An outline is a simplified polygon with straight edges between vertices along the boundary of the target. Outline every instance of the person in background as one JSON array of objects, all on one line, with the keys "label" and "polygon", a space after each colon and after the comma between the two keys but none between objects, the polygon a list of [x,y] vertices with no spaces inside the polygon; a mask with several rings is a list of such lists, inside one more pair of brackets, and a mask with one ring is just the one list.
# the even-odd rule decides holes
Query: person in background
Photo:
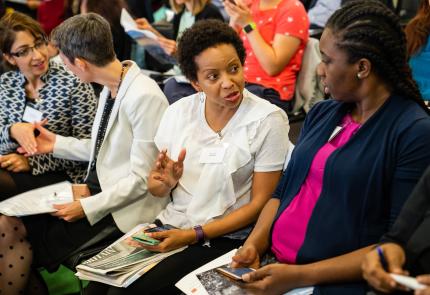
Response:
[{"label": "person in background", "polygon": [[31,264],[35,269],[43,267],[49,271],[54,271],[71,255],[106,239],[115,239],[140,223],[152,222],[159,212],[166,206],[167,200],[155,198],[147,191],[147,179],[158,152],[154,142],[154,137],[162,115],[168,104],[166,98],[155,82],[143,74],[133,61],[120,62],[115,55],[109,23],[98,14],[90,13],[69,18],[54,30],[51,36],[52,42],[59,48],[61,57],[68,68],[82,80],[88,82],[96,82],[104,86],[99,101],[90,139],[79,139],[69,136],[64,136],[51,132],[38,123],[36,127],[40,134],[36,138],[36,147],[23,144],[18,151],[27,154],[52,154],[56,157],[90,162],[84,185],[74,186],[74,201],[68,204],[54,205],[56,212],[50,214],[42,214],[17,218],[0,215],[0,263],[11,266],[1,269],[0,284],[2,293],[14,295],[24,291],[29,276]]},{"label": "person in background", "polygon": [[321,62],[317,70],[326,91],[333,98],[316,104],[307,115],[299,138],[287,167],[272,199],[266,204],[255,227],[243,246],[233,258],[233,267],[259,267],[265,252],[270,250],[279,263],[272,263],[242,277],[246,282],[243,286],[259,294],[282,294],[291,289],[308,286],[308,292],[315,294],[346,295],[365,295],[368,287],[362,280],[361,263],[365,256],[391,227],[416,184],[430,163],[430,114],[411,75],[407,60],[405,35],[396,15],[381,2],[369,0],[351,2],[335,12],[329,20],[320,40]]},{"label": "person in background", "polygon": [[407,48],[410,58],[409,62],[412,69],[412,74],[419,87],[424,100],[430,101],[430,0],[421,0],[419,9],[416,15],[407,25],[405,29],[408,44]]},{"label": "person in background", "polygon": [[67,71],[64,65],[50,60],[47,36],[37,22],[28,16],[17,12],[13,12],[4,16],[0,21],[0,50],[3,57],[14,69],[0,76],[0,200],[31,189],[66,180],[77,182],[82,182],[86,172],[87,162],[73,161],[55,158],[51,155],[32,155],[28,157],[18,154],[15,150],[21,145],[33,153],[37,150],[34,121],[47,120],[45,127],[51,131],[64,136],[72,136],[82,139],[89,138],[96,109],[96,98],[90,85],[82,82],[78,78]]},{"label": "person in background", "polygon": [[322,29],[325,27],[326,23],[329,18],[336,10],[340,8],[342,0],[315,0],[311,5],[308,11],[308,13],[310,24],[310,29]]},{"label": "person in background", "polygon": [[211,4],[209,0],[170,0],[169,2],[171,7],[175,13],[173,20],[173,39],[166,38],[153,28],[148,21],[144,18],[137,19],[136,21],[140,29],[146,29],[151,31],[158,36],[158,41],[160,45],[168,55],[175,55],[177,47],[177,41],[185,30],[193,25],[196,21],[207,19],[216,19],[223,20],[223,17],[217,7]]},{"label": "person in background", "polygon": [[193,270],[215,258],[240,246],[248,234],[261,209],[270,197],[280,176],[289,146],[288,132],[289,128],[287,116],[282,110],[244,89],[243,65],[245,57],[244,47],[238,35],[228,24],[215,20],[204,20],[196,23],[184,33],[178,44],[178,58],[182,71],[200,93],[185,97],[168,107],[161,121],[155,140],[160,153],[148,180],[149,190],[156,196],[172,200],[157,217],[156,224],[170,224],[177,228],[153,234],[152,237],[161,241],[157,246],[148,247],[138,243],[131,243],[136,247],[144,247],[151,251],[164,252],[188,246],[186,249],[163,260],[127,288],[116,288],[91,282],[86,294],[175,294],[180,292],[174,285],[181,278]]},{"label": "person in background", "polygon": [[273,88],[279,92],[281,100],[275,99],[270,101],[288,112],[290,108],[290,103],[293,98],[297,75],[301,67],[302,59],[308,38],[309,21],[305,10],[301,2],[297,0],[262,0],[250,1],[236,0],[232,1],[224,0],[226,11],[230,17],[230,23],[239,33],[245,45],[247,56],[244,68],[246,81],[262,85],[268,88]]},{"label": "person in background", "polygon": [[37,20],[41,25],[46,34],[49,35],[54,28],[61,23],[64,19],[65,9],[66,5],[65,0],[27,0],[27,6],[31,9],[36,9],[37,13]]},{"label": "person in background", "polygon": [[[386,293],[405,291],[402,287],[393,280],[389,273],[394,273],[415,276],[419,276],[418,281],[429,286],[426,289],[414,292],[417,295],[430,295],[430,276],[424,274],[430,274],[430,241],[428,237],[430,230],[430,168],[428,168],[412,193],[402,210],[392,229],[383,237],[378,248],[367,254],[362,265],[363,275],[370,285],[379,291]],[[385,270],[379,256],[383,255],[386,263]]]},{"label": "person in background", "polygon": [[84,14],[89,12],[93,12],[98,14],[104,17],[108,21],[110,25],[113,38],[115,52],[118,59],[121,61],[130,59],[131,52],[131,48],[133,40],[126,34],[123,28],[120,23],[121,9],[127,7],[124,0],[81,0],[80,7],[80,12]]}]

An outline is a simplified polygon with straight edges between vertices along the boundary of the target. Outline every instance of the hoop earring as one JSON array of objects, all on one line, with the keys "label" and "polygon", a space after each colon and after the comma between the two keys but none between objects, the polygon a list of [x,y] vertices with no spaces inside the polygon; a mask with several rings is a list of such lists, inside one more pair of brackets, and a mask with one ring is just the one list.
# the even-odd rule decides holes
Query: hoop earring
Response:
[{"label": "hoop earring", "polygon": [[198,94],[200,102],[203,103],[205,98],[204,92],[203,91],[199,91]]}]

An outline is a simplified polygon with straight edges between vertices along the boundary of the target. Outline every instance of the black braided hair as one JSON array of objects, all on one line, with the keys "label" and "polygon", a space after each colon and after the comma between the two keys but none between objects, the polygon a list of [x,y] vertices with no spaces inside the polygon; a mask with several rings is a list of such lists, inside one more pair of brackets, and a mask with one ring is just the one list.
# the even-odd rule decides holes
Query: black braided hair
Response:
[{"label": "black braided hair", "polygon": [[381,2],[374,0],[357,0],[349,2],[336,11],[327,22],[326,28],[329,28],[336,37],[337,45],[340,49],[345,50],[349,58],[349,62],[353,63],[357,61],[361,58],[366,58],[372,63],[372,67],[377,75],[391,88],[394,93],[399,93],[417,102],[429,115],[430,112],[425,105],[417,85],[413,78],[407,59],[406,38],[397,16],[387,7]]}]

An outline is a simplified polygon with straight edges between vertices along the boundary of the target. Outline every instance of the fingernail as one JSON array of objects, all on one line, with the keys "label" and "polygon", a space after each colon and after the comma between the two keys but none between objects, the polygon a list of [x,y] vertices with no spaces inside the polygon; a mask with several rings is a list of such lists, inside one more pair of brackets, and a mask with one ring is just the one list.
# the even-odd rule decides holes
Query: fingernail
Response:
[{"label": "fingernail", "polygon": [[251,280],[250,279],[250,275],[249,274],[246,274],[242,275],[242,280],[247,281]]}]

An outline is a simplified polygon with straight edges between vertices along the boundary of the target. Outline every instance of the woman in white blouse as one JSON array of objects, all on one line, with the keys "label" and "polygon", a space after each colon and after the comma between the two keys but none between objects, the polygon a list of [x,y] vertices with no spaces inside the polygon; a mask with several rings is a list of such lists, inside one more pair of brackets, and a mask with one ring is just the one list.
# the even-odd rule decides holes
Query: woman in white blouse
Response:
[{"label": "woman in white blouse", "polygon": [[[287,117],[281,109],[254,95],[244,89],[243,65],[246,53],[238,35],[227,25],[215,20],[208,20],[197,23],[185,31],[179,42],[178,53],[181,69],[198,93],[182,99],[170,106],[163,115],[155,140],[160,153],[148,180],[148,187],[153,195],[164,198],[171,197],[171,201],[157,217],[156,224],[170,224],[177,228],[149,234],[161,241],[157,246],[151,246],[130,242],[133,246],[146,248],[152,251],[164,252],[188,245],[186,249],[165,259],[126,289],[103,286],[96,283],[90,283],[87,293],[132,294],[176,294],[174,284],[187,273],[215,258],[241,245],[266,202],[271,196],[279,179],[289,146],[288,132],[289,128]],[[210,244],[210,248],[203,245]]]}]

